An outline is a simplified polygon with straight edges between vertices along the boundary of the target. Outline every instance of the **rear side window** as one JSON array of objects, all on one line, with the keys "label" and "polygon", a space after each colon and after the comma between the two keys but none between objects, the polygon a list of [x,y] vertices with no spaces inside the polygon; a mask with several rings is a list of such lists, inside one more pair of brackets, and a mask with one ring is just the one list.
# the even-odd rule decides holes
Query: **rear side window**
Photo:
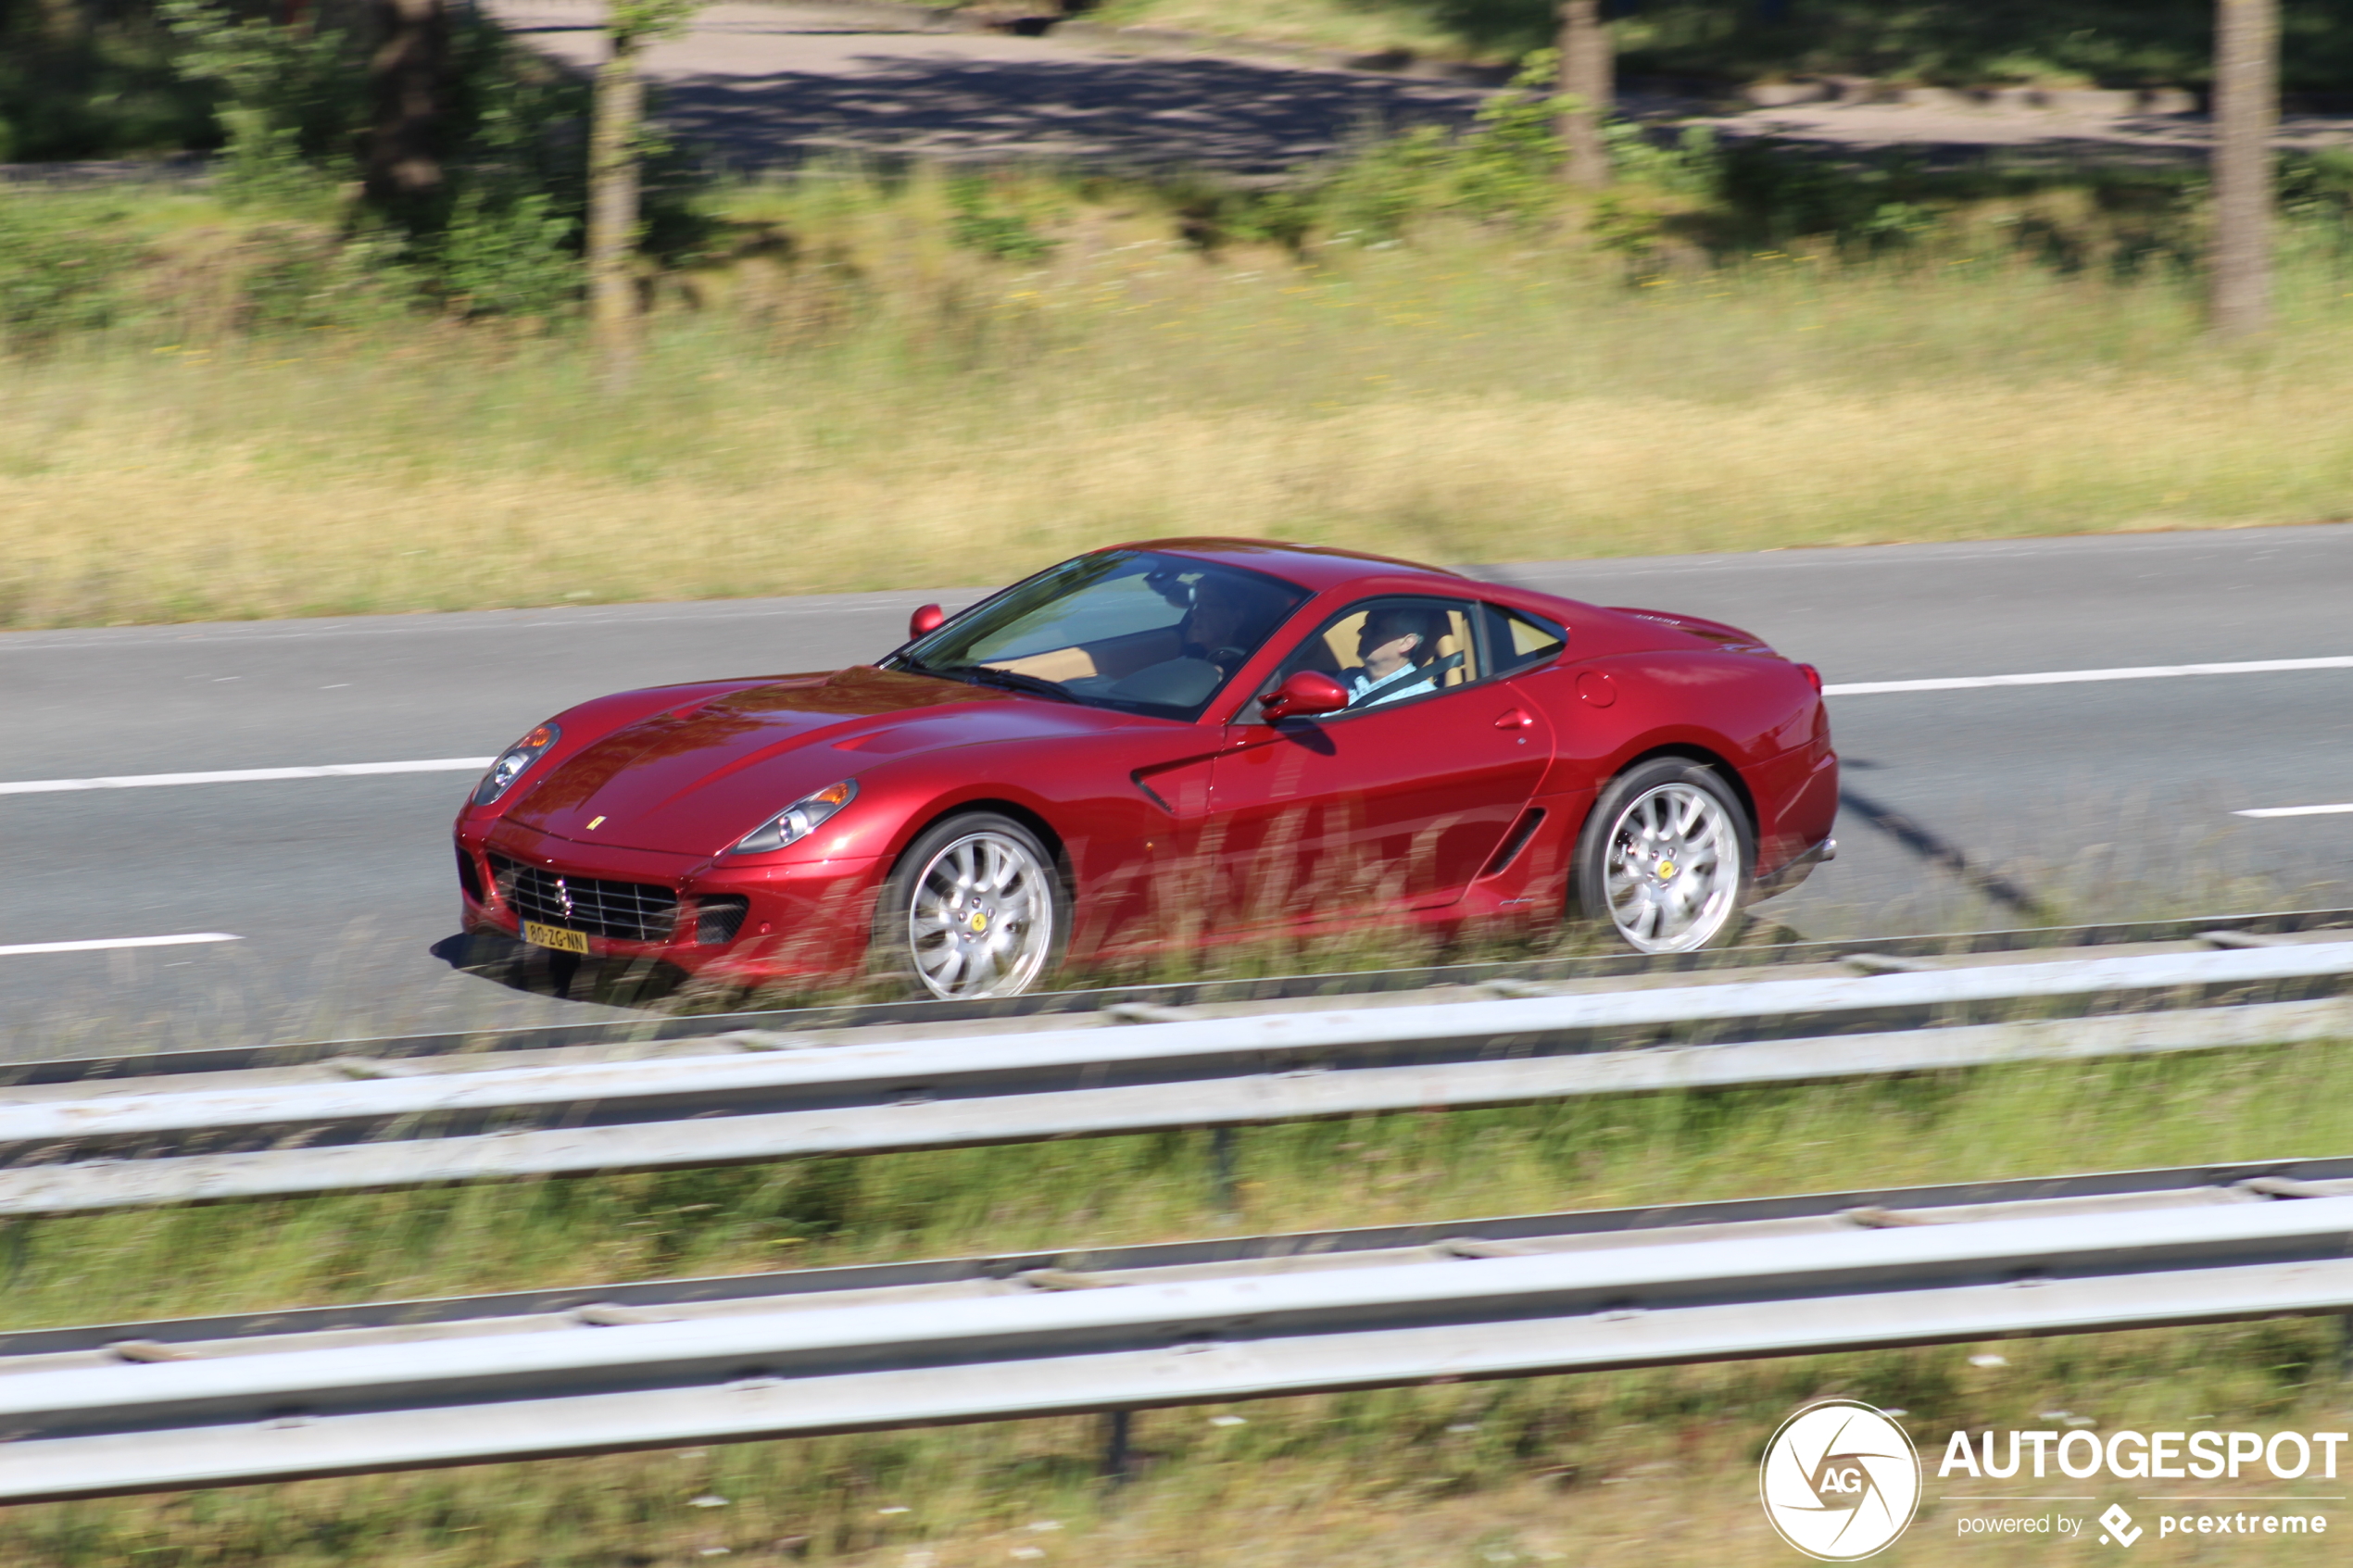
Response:
[{"label": "rear side window", "polygon": [[1508,610],[1491,604],[1481,607],[1487,621],[1491,672],[1500,674],[1532,666],[1559,654],[1566,647],[1567,630],[1548,619],[1519,610]]}]

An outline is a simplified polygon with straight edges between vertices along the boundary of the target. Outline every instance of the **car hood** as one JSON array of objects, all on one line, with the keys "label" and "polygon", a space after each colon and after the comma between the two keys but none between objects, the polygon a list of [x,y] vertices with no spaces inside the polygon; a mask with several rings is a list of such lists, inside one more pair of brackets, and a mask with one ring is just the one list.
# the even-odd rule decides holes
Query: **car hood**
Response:
[{"label": "car hood", "polygon": [[863,770],[876,759],[949,746],[1066,731],[1076,709],[1004,691],[863,666],[823,675],[786,678],[691,700],[629,723],[563,759],[505,814],[510,822],[560,837],[622,847],[705,856],[714,854],[802,796]]}]

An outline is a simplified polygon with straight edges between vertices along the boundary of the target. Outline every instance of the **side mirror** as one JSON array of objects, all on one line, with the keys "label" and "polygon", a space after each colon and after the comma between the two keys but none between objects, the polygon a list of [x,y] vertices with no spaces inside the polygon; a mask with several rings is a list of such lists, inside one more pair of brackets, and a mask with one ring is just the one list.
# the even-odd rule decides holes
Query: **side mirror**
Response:
[{"label": "side mirror", "polygon": [[911,640],[926,635],[942,625],[947,618],[938,604],[928,604],[916,608],[910,617],[909,633]]},{"label": "side mirror", "polygon": [[1291,675],[1275,691],[1259,698],[1261,714],[1269,721],[1331,713],[1346,709],[1350,700],[1347,691],[1330,676],[1314,671],[1302,671]]}]

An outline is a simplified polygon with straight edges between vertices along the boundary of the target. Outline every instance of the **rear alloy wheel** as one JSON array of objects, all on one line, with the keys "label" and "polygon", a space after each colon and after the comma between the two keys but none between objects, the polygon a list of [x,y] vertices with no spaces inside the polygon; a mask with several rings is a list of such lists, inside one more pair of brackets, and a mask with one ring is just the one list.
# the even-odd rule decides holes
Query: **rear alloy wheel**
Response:
[{"label": "rear alloy wheel", "polygon": [[877,940],[885,960],[937,998],[957,1000],[1014,996],[1027,992],[1053,967],[1067,932],[1067,900],[1054,859],[1029,829],[1009,818],[987,812],[953,817],[928,829],[911,846],[887,884],[877,922]]},{"label": "rear alloy wheel", "polygon": [[1682,759],[1664,758],[1630,769],[1604,789],[1580,837],[1574,872],[1578,903],[1590,919],[1608,921],[1623,943],[1644,954],[1687,952],[1713,945],[1732,930],[1754,862],[1751,831],[1744,809],[1715,771]]}]

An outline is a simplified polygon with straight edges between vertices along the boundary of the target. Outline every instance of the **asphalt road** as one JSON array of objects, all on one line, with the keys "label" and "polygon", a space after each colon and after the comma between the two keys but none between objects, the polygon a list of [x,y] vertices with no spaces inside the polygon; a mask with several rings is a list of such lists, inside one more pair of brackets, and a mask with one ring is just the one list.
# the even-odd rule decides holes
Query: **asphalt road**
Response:
[{"label": "asphalt road", "polygon": [[[1333,152],[1369,128],[1469,119],[1483,93],[1431,81],[1248,59],[1145,56],[1060,39],[937,31],[833,6],[721,2],[701,9],[684,36],[651,46],[643,69],[660,89],[659,117],[674,134],[745,171],[829,155],[1085,163],[1094,167],[1189,167],[1268,174]],[[603,6],[588,0],[490,0],[489,13],[536,48],[584,69],[603,56]]]},{"label": "asphalt road", "polygon": [[[485,757],[552,711],[608,689],[738,673],[835,667],[896,646],[914,605],[972,597],[967,591],[0,634],[0,833],[9,872],[0,889],[0,1050],[46,1054],[89,1046],[358,1035],[609,1015],[588,1004],[521,992],[457,970],[434,952],[456,929],[447,826],[472,775],[462,770],[16,793],[8,783]],[[2033,923],[2037,914],[2092,919],[2353,904],[2353,813],[2248,820],[2238,809],[2353,802],[2353,667],[1834,696],[1831,706],[1851,793],[1837,862],[1765,912],[1808,937]],[[2353,656],[2353,524],[2298,528],[1516,565],[1473,571],[1599,602],[1684,609],[1744,625],[1841,684]],[[26,945],[194,934],[235,935],[235,942],[66,952],[6,952]]]},{"label": "asphalt road", "polygon": [[[1202,53],[1101,27],[1029,38],[958,31],[887,7],[723,0],[699,9],[685,35],[651,47],[644,69],[660,89],[660,118],[673,132],[739,171],[787,167],[824,155],[1216,169],[1238,174],[1274,174],[1339,151],[1369,130],[1468,121],[1487,90],[1438,80],[1351,69],[1204,42]],[[1629,83],[1618,107],[1653,124],[1703,122],[1730,136],[1767,136],[1828,150],[1866,153],[1899,148],[1940,165],[1997,155],[2011,165],[2104,162],[2173,163],[2203,157],[2210,127],[2206,116],[2085,108],[1832,102],[1721,113],[1723,105]],[[602,0],[485,0],[488,12],[535,47],[584,69],[602,56]],[[2283,122],[2279,144],[2310,150],[2353,138],[2347,117],[2296,115]]]}]

